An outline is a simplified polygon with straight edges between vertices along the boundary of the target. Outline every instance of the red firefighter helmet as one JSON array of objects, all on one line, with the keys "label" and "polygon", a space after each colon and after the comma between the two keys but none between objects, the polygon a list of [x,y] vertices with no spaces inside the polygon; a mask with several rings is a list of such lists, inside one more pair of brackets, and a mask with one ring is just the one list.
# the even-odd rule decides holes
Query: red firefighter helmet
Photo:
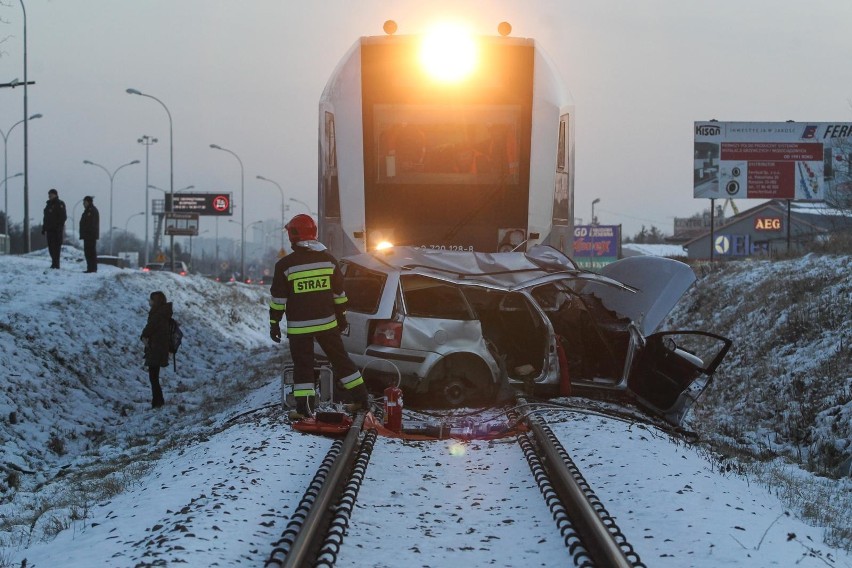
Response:
[{"label": "red firefighter helmet", "polygon": [[286,226],[291,245],[301,241],[314,240],[317,238],[318,230],[315,222],[308,214],[300,214],[293,217]]}]

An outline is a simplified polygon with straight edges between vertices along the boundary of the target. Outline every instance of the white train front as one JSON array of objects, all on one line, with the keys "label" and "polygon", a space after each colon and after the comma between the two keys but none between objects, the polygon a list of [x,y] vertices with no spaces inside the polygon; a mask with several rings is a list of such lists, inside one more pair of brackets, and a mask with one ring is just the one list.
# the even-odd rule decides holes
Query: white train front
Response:
[{"label": "white train front", "polygon": [[521,251],[534,244],[549,244],[571,256],[573,232],[573,110],[551,64],[533,39],[508,37],[509,24],[500,24],[501,36],[469,36],[447,29],[424,35],[393,35],[396,25],[387,21],[385,36],[361,37],[339,63],[326,85],[319,105],[319,237],[337,257],[375,250],[387,244],[482,252]]}]

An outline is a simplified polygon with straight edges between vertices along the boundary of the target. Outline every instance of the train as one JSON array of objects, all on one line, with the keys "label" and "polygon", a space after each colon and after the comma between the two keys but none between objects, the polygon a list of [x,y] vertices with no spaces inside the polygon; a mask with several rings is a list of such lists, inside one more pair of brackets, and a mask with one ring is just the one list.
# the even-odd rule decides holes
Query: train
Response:
[{"label": "train", "polygon": [[573,255],[574,168],[574,108],[551,60],[534,39],[511,36],[511,25],[502,21],[495,36],[474,36],[449,26],[417,35],[398,35],[396,22],[386,21],[383,35],[360,37],[338,63],[324,89],[319,102],[319,129],[318,214],[319,238],[337,258],[372,251],[391,245],[454,251],[493,252],[525,251],[535,244],[549,244],[569,256]]}]

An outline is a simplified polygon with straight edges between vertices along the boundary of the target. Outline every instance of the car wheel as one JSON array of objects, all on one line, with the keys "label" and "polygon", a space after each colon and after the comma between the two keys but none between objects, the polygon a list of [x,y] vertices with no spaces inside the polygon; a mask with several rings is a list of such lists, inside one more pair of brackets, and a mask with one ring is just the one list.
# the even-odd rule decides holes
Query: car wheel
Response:
[{"label": "car wheel", "polygon": [[429,391],[434,404],[454,407],[492,403],[494,395],[494,382],[490,372],[485,364],[473,356],[465,355],[454,355],[443,360],[430,374]]}]

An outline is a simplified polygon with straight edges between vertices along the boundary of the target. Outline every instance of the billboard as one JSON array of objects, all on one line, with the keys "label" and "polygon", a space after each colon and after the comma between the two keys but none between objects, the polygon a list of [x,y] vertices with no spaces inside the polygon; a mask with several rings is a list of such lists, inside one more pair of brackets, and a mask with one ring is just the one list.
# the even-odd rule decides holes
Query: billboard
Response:
[{"label": "billboard", "polygon": [[598,269],[617,260],[619,256],[619,250],[621,241],[619,225],[608,226],[604,225],[579,225],[574,227],[574,254],[573,259],[581,268],[590,269]]},{"label": "billboard", "polygon": [[212,216],[228,216],[232,215],[232,202],[230,193],[174,193],[176,194],[165,193],[165,211],[169,211],[183,213],[194,213],[199,215]]},{"label": "billboard", "polygon": [[694,123],[694,198],[724,198],[787,199],[821,201],[852,188],[852,123],[746,122],[724,122],[707,121]]}]

